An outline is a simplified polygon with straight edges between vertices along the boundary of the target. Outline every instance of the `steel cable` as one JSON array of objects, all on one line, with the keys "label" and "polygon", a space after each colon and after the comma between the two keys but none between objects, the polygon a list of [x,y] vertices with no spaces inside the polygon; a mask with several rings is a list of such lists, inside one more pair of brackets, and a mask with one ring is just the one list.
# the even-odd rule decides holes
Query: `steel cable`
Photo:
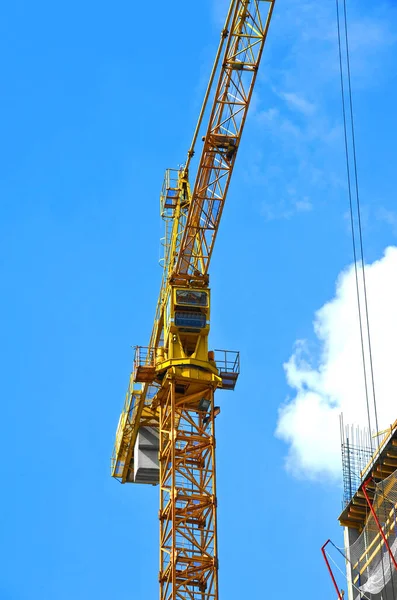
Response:
[{"label": "steel cable", "polygon": [[[350,161],[348,141],[345,93],[343,74],[342,49],[340,26],[339,0],[336,0],[337,27],[338,39],[340,79],[344,133],[344,141],[346,161],[349,205],[351,230],[356,287],[357,302],[359,322],[361,349],[366,401],[368,423],[370,435],[372,428],[371,424],[369,395],[368,390],[364,340],[361,303],[359,285],[357,262],[356,237],[354,222],[354,216],[351,179],[350,174]],[[372,438],[370,436],[371,444],[372,451]]]},{"label": "steel cable", "polygon": [[376,430],[379,431],[379,427],[376,400],[374,372],[373,365],[371,337],[370,330],[366,280],[364,258],[363,241],[361,217],[361,209],[359,189],[356,150],[353,103],[352,96],[351,76],[350,65],[350,55],[348,35],[348,26],[346,0],[343,0],[344,12],[345,39],[346,47],[346,59],[348,78],[349,102],[351,121],[351,128],[354,174],[355,178],[356,198],[360,247],[361,265],[363,281],[363,285],[365,312],[368,341],[369,360],[371,377],[374,410]]},{"label": "steel cable", "polygon": [[[344,31],[345,35],[348,94],[348,104],[350,116],[353,170],[354,174],[355,196],[358,230],[360,261],[362,275],[365,322],[367,336],[369,365],[376,431],[379,431],[378,413],[377,409],[375,383],[371,337],[366,277],[365,270],[364,249],[362,228],[360,194],[359,189],[354,119],[351,78],[349,39],[346,0],[343,0]],[[340,21],[339,0],[336,1],[339,58],[344,134],[349,200],[355,274],[360,333],[361,349],[365,387],[366,402],[369,431],[371,432],[370,406],[367,379],[367,371],[363,331],[361,300],[357,264],[356,236],[352,196],[352,189],[350,171],[350,161],[347,128],[345,91],[344,86],[344,77],[342,57],[342,48],[340,28]],[[392,578],[392,592],[393,600],[396,600],[393,577]],[[386,586],[384,569],[382,560],[383,579]],[[384,587],[386,599],[388,595],[386,587]]]}]

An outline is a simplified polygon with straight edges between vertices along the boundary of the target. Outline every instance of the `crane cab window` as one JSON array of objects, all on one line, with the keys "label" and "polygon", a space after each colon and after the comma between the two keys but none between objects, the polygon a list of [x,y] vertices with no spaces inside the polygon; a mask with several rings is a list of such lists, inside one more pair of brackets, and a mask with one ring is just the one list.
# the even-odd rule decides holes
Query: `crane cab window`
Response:
[{"label": "crane cab window", "polygon": [[176,291],[176,304],[180,305],[189,306],[195,306],[206,307],[208,304],[208,296],[207,292],[203,291],[194,290],[188,289],[180,289]]}]

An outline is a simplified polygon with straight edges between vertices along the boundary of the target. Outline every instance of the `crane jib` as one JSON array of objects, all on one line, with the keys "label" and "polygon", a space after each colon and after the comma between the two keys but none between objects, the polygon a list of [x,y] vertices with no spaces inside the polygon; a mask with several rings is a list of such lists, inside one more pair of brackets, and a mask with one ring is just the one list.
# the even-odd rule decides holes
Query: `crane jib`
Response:
[{"label": "crane jib", "polygon": [[203,275],[207,273],[237,153],[242,134],[273,9],[274,2],[257,0],[249,2],[245,1],[236,2],[218,77],[209,95],[214,98],[192,194],[192,199],[174,271],[176,274]]}]

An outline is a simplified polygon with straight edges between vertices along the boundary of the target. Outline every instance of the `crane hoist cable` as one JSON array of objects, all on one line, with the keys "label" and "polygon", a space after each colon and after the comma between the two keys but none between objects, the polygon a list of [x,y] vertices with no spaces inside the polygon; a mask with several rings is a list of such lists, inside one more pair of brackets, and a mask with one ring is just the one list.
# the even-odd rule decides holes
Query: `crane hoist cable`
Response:
[{"label": "crane hoist cable", "polygon": [[[360,337],[368,426],[371,434],[371,414],[368,384],[368,369],[370,378],[376,431],[379,431],[379,427],[376,394],[369,312],[368,306],[367,287],[362,226],[360,197],[357,160],[353,100],[351,77],[349,39],[346,0],[343,0],[343,19],[340,14],[339,0],[335,0],[336,6],[337,27],[341,92],[343,119],[345,152],[346,162],[350,218],[354,264]],[[347,87],[348,101],[346,101],[342,52],[341,21],[344,32],[344,39],[346,55]],[[383,560],[382,563],[382,575],[384,583],[385,600],[388,600],[388,595]],[[364,339],[364,325],[366,330],[367,340],[367,347],[369,362],[369,369],[367,368],[366,351]],[[358,256],[363,288],[363,302],[361,296],[359,279]],[[348,116],[350,120],[350,128],[352,160],[350,160],[348,123]],[[357,225],[359,245],[357,252],[355,218],[355,211],[357,215]],[[393,577],[391,580],[393,600],[396,599]],[[355,190],[355,207],[353,203],[353,186]],[[353,185],[351,174],[351,167],[353,167]],[[373,450],[372,439],[370,435],[371,450]],[[378,445],[378,454],[380,457],[380,445]],[[390,567],[391,569],[391,559],[389,555]],[[365,320],[363,326],[363,312]],[[380,471],[382,471],[382,466],[380,462]]]},{"label": "crane hoist cable", "polygon": [[[350,155],[349,150],[345,93],[344,74],[342,52],[341,29],[340,21],[339,0],[335,0],[336,4],[337,24],[338,43],[340,78],[344,135],[345,156],[349,203],[350,224],[351,230],[353,256],[355,275],[356,293],[359,324],[361,351],[366,403],[367,416],[369,431],[372,432],[370,409],[369,395],[367,377],[367,369],[365,355],[364,334],[362,316],[361,298],[359,285],[358,266],[356,242],[356,237],[351,179]],[[371,437],[371,448],[373,443]]]},{"label": "crane hoist cable", "polygon": [[[365,352],[363,317],[364,313],[369,363],[369,374],[371,383],[376,431],[379,430],[374,371],[369,312],[368,306],[366,272],[362,226],[360,193],[359,188],[354,115],[351,78],[349,41],[346,0],[343,0],[343,21],[340,12],[339,4],[340,0],[336,0],[337,27],[341,92],[343,117],[344,137],[349,203],[349,207],[353,252],[356,286],[357,304],[359,320],[361,350],[369,432],[372,430],[371,423],[369,393],[368,388],[368,373]],[[346,53],[347,88],[348,102],[346,98],[342,51],[341,20],[344,33]],[[360,267],[363,287],[363,302],[361,299],[358,263]],[[350,120],[351,151],[352,159],[350,160],[348,122],[348,116]],[[356,234],[355,213],[357,214],[357,227],[358,235]],[[356,236],[359,241],[359,247],[357,251]],[[352,184],[351,170],[353,170],[354,177]],[[354,187],[355,207],[353,201],[353,186]]]},{"label": "crane hoist cable", "polygon": [[[339,566],[325,549],[330,542],[345,559],[350,598],[354,588],[360,597],[367,598],[363,590],[371,595],[384,594],[386,600],[391,590],[393,600],[396,600],[392,563],[396,565],[388,540],[395,523],[389,521],[393,512],[395,520],[395,501],[388,499],[382,487],[387,476],[382,470],[382,442],[374,453],[371,435],[371,405],[368,379],[370,375],[376,431],[379,436],[379,430],[373,362],[364,252],[356,145],[350,59],[348,24],[346,0],[335,0],[336,10],[341,95],[350,219],[353,253],[360,340],[368,424],[372,458],[359,474],[361,482],[353,496],[350,483],[349,499],[339,519],[341,525],[345,527],[345,554],[328,539],[321,549],[338,597],[342,597],[328,560],[329,558],[339,571],[344,575]],[[375,486],[371,499],[366,490],[370,483]],[[352,528],[359,531],[352,540],[349,533]],[[364,506],[360,503],[360,495],[364,496],[366,502]],[[395,471],[390,476],[395,486]],[[369,356],[369,369],[367,363],[366,351]],[[349,441],[347,437],[346,444],[349,453]],[[386,471],[391,472],[385,460]],[[389,511],[386,506],[385,499],[389,502]],[[395,426],[390,426],[391,436]],[[382,484],[376,484],[376,479],[380,479]],[[350,459],[348,469],[351,474]],[[380,495],[383,501],[378,503]],[[383,554],[387,548],[387,557]],[[359,279],[360,274],[362,278],[362,285]],[[387,589],[391,580],[391,588]]]}]

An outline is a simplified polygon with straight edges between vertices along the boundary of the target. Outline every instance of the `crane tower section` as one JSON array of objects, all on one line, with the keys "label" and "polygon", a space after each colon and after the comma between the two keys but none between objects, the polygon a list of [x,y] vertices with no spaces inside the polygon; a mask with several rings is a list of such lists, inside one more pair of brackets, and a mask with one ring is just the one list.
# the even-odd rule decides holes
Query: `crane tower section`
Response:
[{"label": "crane tower section", "polygon": [[[160,600],[218,600],[218,560],[216,514],[217,507],[215,461],[215,419],[220,410],[213,402],[216,389],[234,390],[240,369],[238,352],[209,350],[210,310],[211,302],[208,269],[266,38],[275,0],[232,0],[197,126],[184,166],[180,170],[167,170],[160,198],[161,215],[165,223],[163,274],[151,337],[148,347],[136,347],[133,368],[117,431],[111,466],[113,476],[122,482],[160,484]],[[189,169],[200,130],[205,132],[196,174],[190,186]]]}]

